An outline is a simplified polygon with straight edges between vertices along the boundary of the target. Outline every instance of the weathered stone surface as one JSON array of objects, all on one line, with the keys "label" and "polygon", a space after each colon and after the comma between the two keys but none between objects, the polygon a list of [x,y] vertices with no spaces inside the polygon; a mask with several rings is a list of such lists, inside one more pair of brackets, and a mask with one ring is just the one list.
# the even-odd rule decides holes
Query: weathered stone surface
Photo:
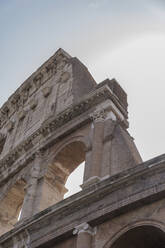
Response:
[{"label": "weathered stone surface", "polygon": [[[128,131],[127,95],[115,79],[108,79],[97,85],[85,66],[76,58],[72,57],[60,48],[56,53],[28,78],[0,109],[0,222],[0,231],[2,235],[0,239],[0,247],[9,248],[40,248],[52,247],[95,248],[99,247],[110,248],[118,248],[122,247],[131,248],[144,247],[149,248],[156,247],[161,248],[164,241],[165,219],[164,197],[165,193],[165,154],[143,163],[139,153]],[[64,195],[67,191],[65,184],[68,177],[82,162],[85,162],[85,167],[82,191],[64,200]],[[149,239],[145,238],[150,232],[154,235]]]}]

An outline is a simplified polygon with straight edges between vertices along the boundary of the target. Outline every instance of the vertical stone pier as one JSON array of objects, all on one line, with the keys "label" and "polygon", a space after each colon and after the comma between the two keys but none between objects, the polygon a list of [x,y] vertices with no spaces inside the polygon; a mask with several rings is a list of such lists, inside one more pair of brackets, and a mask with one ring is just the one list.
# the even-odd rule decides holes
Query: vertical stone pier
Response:
[{"label": "vertical stone pier", "polygon": [[[38,182],[40,175],[40,167],[42,159],[42,154],[39,152],[37,152],[35,156],[35,159],[30,173],[31,175],[31,177],[30,177],[25,190],[26,191],[24,200],[22,209],[21,214],[20,220],[31,217],[33,214],[37,213],[37,211],[39,206],[39,202],[36,204],[38,192]],[[38,207],[37,206],[38,204]]]},{"label": "vertical stone pier", "polygon": [[77,235],[77,239],[76,248],[91,248],[92,246],[92,237],[94,233],[92,227],[87,223],[83,223],[81,224],[76,227],[75,228],[73,232],[74,235]]}]

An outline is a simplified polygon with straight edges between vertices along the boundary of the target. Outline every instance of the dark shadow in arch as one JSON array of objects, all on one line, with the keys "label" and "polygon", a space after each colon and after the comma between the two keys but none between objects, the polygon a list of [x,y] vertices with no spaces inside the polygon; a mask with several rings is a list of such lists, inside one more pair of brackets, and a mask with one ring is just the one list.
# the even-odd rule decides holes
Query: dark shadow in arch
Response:
[{"label": "dark shadow in arch", "polygon": [[145,225],[143,226],[139,226],[129,230],[116,240],[110,248],[164,248],[165,246],[165,233],[160,229],[156,227],[152,226]]}]

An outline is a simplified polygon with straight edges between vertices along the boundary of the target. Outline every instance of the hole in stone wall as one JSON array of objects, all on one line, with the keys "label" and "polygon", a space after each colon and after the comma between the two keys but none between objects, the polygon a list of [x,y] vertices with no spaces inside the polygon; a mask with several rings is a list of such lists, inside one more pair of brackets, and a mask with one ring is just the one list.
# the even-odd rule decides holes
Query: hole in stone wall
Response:
[{"label": "hole in stone wall", "polygon": [[26,184],[24,180],[20,179],[22,180],[17,181],[8,192],[4,198],[0,203],[0,233],[1,235],[6,232],[12,229],[18,220],[19,215],[21,210],[24,198],[24,189]]},{"label": "hole in stone wall", "polygon": [[[64,195],[69,191],[65,188],[68,177],[73,173],[71,172],[75,171],[75,174],[83,172],[83,164],[82,164],[85,160],[85,146],[82,142],[78,141],[77,142],[73,142],[68,145],[67,145],[58,153],[53,162],[49,167],[46,174],[44,178],[42,196],[40,206],[40,210],[42,210],[60,201],[64,198]],[[70,184],[72,189],[72,193],[76,192],[75,187],[72,182]],[[82,181],[77,182],[75,184],[81,185]],[[65,196],[65,198],[69,196],[71,192]],[[78,170],[76,173],[76,168],[78,168]],[[78,167],[80,166],[80,170]],[[80,189],[78,186],[78,190]]]},{"label": "hole in stone wall", "polygon": [[19,212],[19,214],[17,220],[19,221],[21,219],[22,207]]},{"label": "hole in stone wall", "polygon": [[66,198],[82,190],[80,186],[83,182],[83,178],[85,166],[85,162],[84,162],[80,164],[71,174],[68,178],[66,183],[65,186],[68,190],[68,191],[64,196],[64,198]]}]

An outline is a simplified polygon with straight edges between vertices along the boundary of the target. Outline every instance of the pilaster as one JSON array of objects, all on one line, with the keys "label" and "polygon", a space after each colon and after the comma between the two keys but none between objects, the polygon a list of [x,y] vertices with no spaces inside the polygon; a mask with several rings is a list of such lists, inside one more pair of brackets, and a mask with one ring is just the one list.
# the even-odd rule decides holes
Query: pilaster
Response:
[{"label": "pilaster", "polygon": [[40,203],[36,204],[36,199],[38,188],[38,181],[40,177],[40,171],[42,160],[42,153],[40,152],[36,152],[34,163],[31,169],[29,180],[27,183],[27,185],[25,191],[26,192],[25,195],[23,206],[22,208],[20,220],[31,217],[31,216],[37,212],[37,206]]},{"label": "pilaster", "polygon": [[73,232],[74,235],[77,235],[77,241],[76,248],[91,248],[92,246],[92,237],[94,234],[93,228],[87,223],[83,223],[79,225],[75,227],[75,228]]},{"label": "pilaster", "polygon": [[90,116],[93,122],[92,124],[93,126],[92,148],[91,161],[90,167],[90,171],[88,177],[82,186],[82,188],[88,186],[86,185],[94,183],[100,180],[101,172],[101,167],[103,152],[104,131],[104,126],[106,115],[106,113],[104,109],[100,109],[102,110],[97,110],[93,113]]}]

